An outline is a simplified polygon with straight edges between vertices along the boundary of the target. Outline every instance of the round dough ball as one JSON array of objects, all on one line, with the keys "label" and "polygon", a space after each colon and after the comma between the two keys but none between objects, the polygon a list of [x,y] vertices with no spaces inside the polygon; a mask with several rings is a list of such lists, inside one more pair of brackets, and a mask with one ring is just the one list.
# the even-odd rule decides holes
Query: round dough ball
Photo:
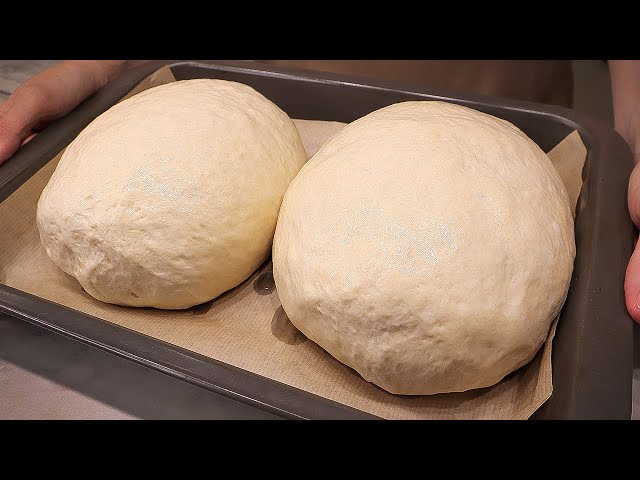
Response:
[{"label": "round dough ball", "polygon": [[299,134],[291,119],[274,104],[249,86],[222,80],[198,79],[170,83],[147,90],[112,107],[89,124],[68,147],[40,198],[37,210],[37,223],[42,243],[48,255],[62,270],[76,278],[90,295],[104,302],[130,306],[147,306],[165,309],[182,309],[211,300],[247,279],[269,255],[280,205],[287,187],[307,159]]},{"label": "round dough ball", "polygon": [[378,110],[352,123],[326,143],[301,170],[288,189],[281,208],[273,246],[274,277],[283,308],[298,329],[340,361],[355,369],[367,380],[393,393],[416,395],[455,392],[490,386],[531,360],[545,340],[551,324],[565,300],[571,277],[575,252],[573,221],[566,190],[546,154],[520,130],[508,122],[471,109],[443,102],[427,101],[400,103]]}]

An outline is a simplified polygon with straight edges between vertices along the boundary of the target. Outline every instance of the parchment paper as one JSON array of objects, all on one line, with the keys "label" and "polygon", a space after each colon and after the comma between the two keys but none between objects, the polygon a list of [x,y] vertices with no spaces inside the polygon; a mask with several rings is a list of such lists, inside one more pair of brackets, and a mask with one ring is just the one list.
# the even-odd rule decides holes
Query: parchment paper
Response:
[{"label": "parchment paper", "polygon": [[[547,341],[533,360],[492,387],[463,393],[428,396],[399,396],[391,394],[364,380],[353,370],[339,362],[296,330],[285,315],[273,286],[271,261],[267,262],[244,283],[212,301],[185,311],[168,311],[120,307],[99,302],[87,294],[76,280],[59,270],[49,259],[41,246],[35,220],[37,202],[60,157],[60,153],[0,205],[0,282],[13,287],[249,371],[387,419],[526,419],[548,399],[552,392],[551,347],[557,319],[553,323]],[[548,154],[565,182],[574,210],[582,184],[581,174],[587,150],[575,130]],[[295,120],[310,157],[329,138],[345,125],[337,122]],[[135,88],[129,95],[175,80],[166,66],[151,75]]]}]

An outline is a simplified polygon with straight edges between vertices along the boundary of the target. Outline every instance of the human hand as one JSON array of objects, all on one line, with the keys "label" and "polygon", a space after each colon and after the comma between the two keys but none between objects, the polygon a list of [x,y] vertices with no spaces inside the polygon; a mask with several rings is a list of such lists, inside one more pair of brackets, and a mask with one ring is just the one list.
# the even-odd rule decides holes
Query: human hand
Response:
[{"label": "human hand", "polygon": [[[633,319],[640,323],[640,242],[636,242],[634,251],[630,259],[626,272],[624,288],[627,308]],[[640,226],[640,150],[636,147],[640,146],[640,128],[634,136],[637,140],[633,142],[629,142],[634,152],[635,167],[630,176],[628,187],[628,209],[632,220],[638,229]]]},{"label": "human hand", "polygon": [[50,68],[27,80],[16,89],[11,96],[0,105],[0,164],[9,159],[24,142],[28,141],[50,122],[66,114],[124,70],[145,61],[134,61],[112,60],[105,61],[87,60],[74,60],[63,62]]},{"label": "human hand", "polygon": [[[615,128],[628,144],[634,156],[635,167],[629,179],[627,195],[628,211],[636,227],[640,228],[640,166],[640,103],[640,61],[632,60],[611,60],[608,62],[611,81]],[[637,241],[635,247],[627,267],[624,285],[624,290],[627,309],[634,320],[640,323],[640,247]]]}]

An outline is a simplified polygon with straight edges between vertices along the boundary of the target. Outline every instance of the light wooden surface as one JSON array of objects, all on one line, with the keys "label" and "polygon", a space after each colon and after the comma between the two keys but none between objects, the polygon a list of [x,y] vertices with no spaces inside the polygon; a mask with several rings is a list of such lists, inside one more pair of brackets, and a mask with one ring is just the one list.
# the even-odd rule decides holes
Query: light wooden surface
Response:
[{"label": "light wooden surface", "polygon": [[[7,345],[0,349],[0,418],[136,418],[135,414],[128,413],[96,398],[96,395],[80,393],[77,386],[73,388],[60,384],[55,376],[44,375],[45,368],[25,368],[7,360]],[[612,124],[612,111],[610,87],[607,66],[601,61],[582,60],[574,62],[574,74],[575,78],[574,99],[575,108],[599,117],[608,124]],[[51,60],[0,60],[0,103],[13,91],[21,82],[59,61]],[[640,419],[640,369],[635,369],[634,374],[634,405],[633,419]],[[84,367],[74,367],[74,359],[69,359],[66,368],[70,370]],[[25,342],[32,342],[29,336],[21,334]],[[182,416],[176,412],[176,416]]]}]

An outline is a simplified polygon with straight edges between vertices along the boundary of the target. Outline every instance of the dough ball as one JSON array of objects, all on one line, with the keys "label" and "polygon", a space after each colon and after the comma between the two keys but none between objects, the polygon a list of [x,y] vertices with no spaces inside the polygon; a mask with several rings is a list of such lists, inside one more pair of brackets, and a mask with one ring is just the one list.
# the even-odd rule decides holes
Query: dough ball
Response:
[{"label": "dough ball", "polygon": [[102,301],[121,305],[181,309],[208,301],[243,282],[269,255],[280,204],[289,184],[306,160],[303,144],[291,119],[274,104],[249,86],[222,80],[197,79],[176,82],[149,89],[112,107],[89,124],[68,147],[40,198],[37,210],[37,223],[42,243],[48,255],[62,270],[76,278],[90,295]]},{"label": "dough ball", "polygon": [[572,273],[575,250],[573,220],[566,191],[547,155],[513,124],[475,110],[443,102],[427,101],[400,103],[378,110],[352,123],[326,143],[302,169],[291,184],[283,200],[273,245],[274,277],[281,302],[292,323],[310,339],[371,382],[392,393],[416,395],[455,392],[490,386],[531,360],[546,339],[550,325],[565,300]]}]

